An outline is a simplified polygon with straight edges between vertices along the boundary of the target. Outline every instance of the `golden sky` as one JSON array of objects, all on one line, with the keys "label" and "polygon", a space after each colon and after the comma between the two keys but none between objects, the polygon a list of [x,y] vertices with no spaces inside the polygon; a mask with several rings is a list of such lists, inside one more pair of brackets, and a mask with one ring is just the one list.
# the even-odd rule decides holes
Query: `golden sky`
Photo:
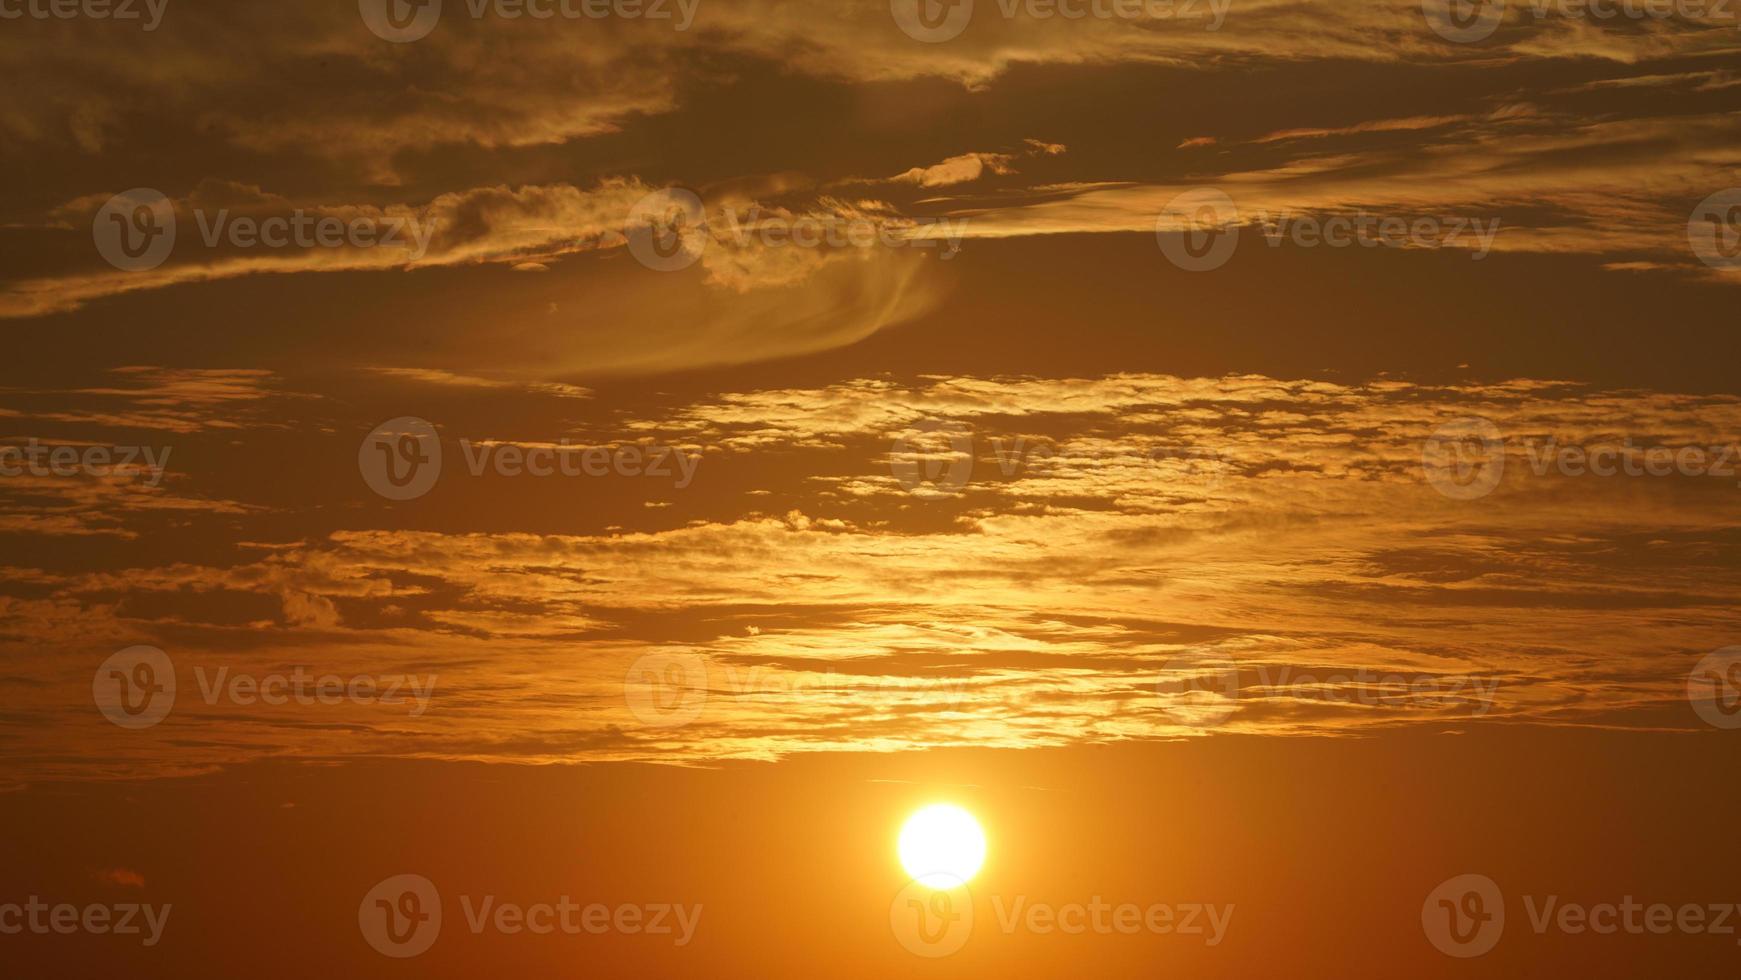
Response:
[{"label": "golden sky", "polygon": [[[0,616],[0,795],[12,821],[83,824],[88,808],[141,807],[118,842],[81,853],[70,833],[19,861],[29,885],[225,894],[230,885],[183,871],[195,848],[171,829],[209,798],[226,825],[321,837],[386,793],[483,797],[415,831],[446,849],[464,820],[508,834],[516,807],[549,794],[610,828],[648,823],[687,840],[643,879],[712,896],[720,915],[772,893],[712,831],[683,831],[653,797],[753,815],[753,839],[793,838],[811,861],[830,845],[788,817],[828,785],[827,817],[881,846],[897,810],[941,793],[968,796],[1003,839],[1107,824],[1080,874],[1031,835],[994,875],[1006,888],[1143,886],[1175,872],[1269,923],[1242,953],[1160,960],[1194,975],[1242,976],[1293,943],[1308,974],[1348,966],[1345,938],[1261,910],[1310,899],[1258,870],[1344,831],[1409,853],[1395,887],[1411,934],[1369,944],[1418,954],[1417,903],[1457,872],[1453,787],[1399,789],[1417,759],[1474,766],[1514,793],[1566,752],[1553,799],[1513,799],[1515,822],[1480,816],[1483,834],[1513,836],[1490,865],[1576,885],[1574,854],[1527,855],[1532,826],[1571,820],[1653,774],[1703,779],[1729,735],[1688,689],[1736,659],[1741,415],[1733,312],[1741,280],[1741,13],[1716,2],[1612,19],[1548,0],[1058,0],[955,0],[616,2],[607,16],[506,16],[494,1],[132,2],[137,19],[3,0],[0,116]],[[886,948],[882,853],[823,880],[874,905],[871,925],[838,907],[780,928],[807,971],[835,933],[865,976],[943,967]],[[1195,805],[1184,826],[1239,859],[1114,870],[1143,844],[1135,815],[1107,816],[1127,775],[1160,811],[1170,784]],[[316,906],[418,864],[414,852],[372,863],[360,836],[319,844],[328,877],[287,890]],[[767,939],[728,929],[652,973],[728,975]],[[968,953],[969,976],[1074,960],[1051,946]],[[345,907],[307,926],[377,976]],[[104,692],[174,677],[163,709],[142,722]],[[557,832],[542,825],[502,851],[504,881],[531,870]],[[541,951],[412,961],[453,976],[497,962],[549,969]],[[1626,810],[1644,837],[1671,832],[1673,784]],[[1588,944],[1511,963],[1599,966]],[[1157,961],[1120,946],[1104,975],[1140,975]],[[634,883],[623,855],[574,874]],[[165,962],[199,962],[194,924]],[[1404,973],[1453,969],[1430,949]],[[1246,814],[1269,847],[1225,828]],[[1434,825],[1385,825],[1389,805]],[[602,961],[645,966],[633,943]]]}]

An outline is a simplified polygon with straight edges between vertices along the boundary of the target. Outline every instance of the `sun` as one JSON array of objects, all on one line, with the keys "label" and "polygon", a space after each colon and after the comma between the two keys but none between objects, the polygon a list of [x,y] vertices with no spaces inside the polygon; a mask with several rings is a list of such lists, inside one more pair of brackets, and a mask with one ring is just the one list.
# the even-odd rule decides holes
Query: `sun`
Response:
[{"label": "sun", "polygon": [[971,879],[981,867],[986,854],[986,840],[979,823],[965,810],[952,804],[934,804],[917,811],[905,822],[897,842],[900,860],[907,873],[921,884],[934,889],[948,889],[958,887]]}]

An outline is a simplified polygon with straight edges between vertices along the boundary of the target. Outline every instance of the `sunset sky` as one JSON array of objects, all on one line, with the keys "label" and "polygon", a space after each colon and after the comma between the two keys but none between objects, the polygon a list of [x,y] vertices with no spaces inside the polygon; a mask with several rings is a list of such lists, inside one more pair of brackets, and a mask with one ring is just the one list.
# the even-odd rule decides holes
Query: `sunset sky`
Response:
[{"label": "sunset sky", "polygon": [[[1741,913],[1732,835],[1741,674],[1741,7],[1716,0],[802,0],[0,0],[0,332],[0,691],[0,960],[27,976],[1070,976],[1714,976],[1734,969]],[[902,932],[913,870],[896,859],[902,821],[932,802],[969,810],[988,842],[958,951]],[[686,942],[632,925],[531,936],[471,916],[481,895],[499,903],[698,908]],[[1010,908],[1089,906],[1228,909],[1222,935],[1138,926],[1062,934]],[[159,939],[11,926],[7,903],[172,906]],[[1697,906],[1705,925],[1596,934],[1539,907]],[[439,902],[440,938],[372,932],[376,896],[386,921]],[[1492,903],[1503,895],[1503,939],[1477,950],[1456,925]]]}]

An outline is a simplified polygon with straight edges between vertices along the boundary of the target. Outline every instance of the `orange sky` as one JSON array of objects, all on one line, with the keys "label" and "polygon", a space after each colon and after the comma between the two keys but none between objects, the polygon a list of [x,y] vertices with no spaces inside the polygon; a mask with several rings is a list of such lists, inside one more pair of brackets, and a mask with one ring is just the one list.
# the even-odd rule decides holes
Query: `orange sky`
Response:
[{"label": "orange sky", "polygon": [[[1733,310],[1741,261],[1741,18],[1705,4],[1606,19],[1554,2],[1252,0],[1134,3],[1018,0],[773,3],[533,3],[547,18],[482,0],[130,5],[139,18],[0,2],[0,54],[21,80],[0,96],[0,479],[0,806],[12,843],[0,853],[0,952],[32,967],[212,976],[331,963],[344,975],[572,972],[586,943],[465,936],[459,893],[705,903],[709,917],[683,949],[605,936],[602,962],[651,975],[1094,975],[1450,974],[1731,964],[1734,944],[1711,936],[1531,935],[1523,900],[1729,902],[1716,820],[1735,725],[1741,409]],[[1006,932],[933,962],[889,936],[893,834],[906,812],[938,798],[970,806],[992,835],[978,928],[1007,901],[1234,904],[1226,943]],[[6,934],[8,901],[174,901],[163,942],[144,950],[91,936]],[[1452,876],[1480,873],[1508,893],[1507,940],[1485,959],[1443,957],[1422,934],[1421,902]],[[380,957],[358,936],[357,901],[402,872],[438,882],[448,937],[417,958]],[[260,926],[234,907],[262,888]],[[257,961],[276,942],[313,958]]]}]

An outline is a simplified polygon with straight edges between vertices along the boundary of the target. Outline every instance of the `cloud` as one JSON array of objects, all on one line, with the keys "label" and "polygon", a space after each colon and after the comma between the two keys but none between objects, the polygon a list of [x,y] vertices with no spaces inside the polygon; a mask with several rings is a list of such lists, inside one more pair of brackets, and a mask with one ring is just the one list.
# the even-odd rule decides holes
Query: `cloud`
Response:
[{"label": "cloud", "polygon": [[[443,194],[421,207],[312,204],[293,208],[277,199],[260,208],[214,195],[209,185],[175,205],[178,260],[148,271],[79,271],[8,283],[0,293],[0,316],[25,317],[72,310],[97,299],[124,293],[262,274],[397,270],[490,263],[515,266],[590,250],[613,234],[620,243],[620,230],[635,203],[652,189],[636,181],[614,179],[587,190],[565,185],[511,188],[500,186]],[[241,217],[290,219],[299,215],[311,226],[326,219],[346,228],[361,225],[369,230],[366,238],[345,237],[336,247],[302,240],[281,248],[243,247],[221,231]],[[54,220],[87,228],[104,195],[93,195],[63,204]]]},{"label": "cloud", "polygon": [[[643,415],[637,434],[709,447],[701,483],[751,473],[768,491],[720,517],[594,535],[343,528],[229,563],[180,562],[140,572],[34,572],[32,597],[0,605],[0,647],[30,670],[57,631],[172,647],[179,664],[306,664],[321,672],[436,675],[437,702],[417,719],[373,705],[250,716],[245,726],[195,702],[165,723],[224,733],[202,750],[163,754],[154,740],[134,740],[81,775],[214,766],[268,752],[306,758],[363,754],[518,761],[757,758],[842,749],[889,751],[945,744],[1021,747],[1238,733],[1345,736],[1393,726],[1520,724],[1626,727],[1635,714],[1681,703],[1686,669],[1734,628],[1733,576],[1710,541],[1733,533],[1734,477],[1620,477],[1536,471],[1543,446],[1728,445],[1741,425],[1741,398],[1606,390],[1550,381],[1433,386],[1384,379],[1359,386],[1252,376],[1205,379],[1130,374],[1095,378],[945,377],[907,385],[871,378],[822,387],[728,392]],[[1469,415],[1490,419],[1508,439],[1505,476],[1489,498],[1457,501],[1423,479],[1423,445],[1440,425]],[[705,675],[706,708],[691,725],[650,728],[634,714],[624,678],[648,654],[683,655]],[[970,435],[971,478],[926,494],[902,482],[894,457],[927,433],[926,420],[960,423]],[[273,604],[278,622],[187,620],[195,597],[211,609]],[[24,754],[36,771],[67,771],[68,753],[27,735]],[[17,710],[46,718],[81,709],[29,691]],[[1193,678],[1234,669],[1233,695],[1207,693]],[[1603,663],[1593,669],[1587,637],[1603,636]]]},{"label": "cloud", "polygon": [[130,869],[118,867],[92,872],[92,877],[101,882],[121,887],[136,888],[144,888],[146,883],[143,875]]},{"label": "cloud", "polygon": [[891,181],[912,183],[925,188],[948,186],[977,180],[986,173],[1005,175],[1016,172],[1013,166],[1014,156],[1007,154],[967,153],[950,158],[929,167],[911,169],[900,175],[890,178]]},{"label": "cloud", "polygon": [[541,382],[527,383],[492,379],[460,374],[437,368],[376,367],[369,369],[371,373],[400,380],[451,388],[496,389],[520,389],[538,392],[562,398],[583,399],[592,397],[592,391],[583,387],[557,382]]},{"label": "cloud", "polygon": [[[156,430],[180,434],[276,425],[262,410],[271,399],[297,396],[278,387],[278,378],[267,369],[170,368],[139,365],[108,369],[117,384],[62,392],[45,389],[15,389],[1,395],[29,408],[33,420],[68,425],[93,425],[108,428]],[[69,397],[94,407],[66,408]]]},{"label": "cloud", "polygon": [[1162,213],[1181,194],[1212,188],[1229,195],[1238,210],[1238,224],[1256,226],[1265,217],[1364,213],[1413,220],[1420,217],[1498,220],[1502,227],[1493,244],[1499,251],[1546,252],[1603,256],[1632,253],[1700,275],[1721,275],[1700,262],[1688,246],[1688,224],[1695,203],[1725,186],[1724,171],[1741,166],[1737,123],[1731,114],[1690,114],[1658,119],[1590,120],[1570,128],[1523,107],[1509,106],[1480,117],[1420,117],[1379,121],[1334,129],[1300,129],[1266,135],[1258,143],[1274,144],[1426,131],[1436,134],[1427,143],[1291,151],[1258,167],[1200,173],[1191,183],[1121,183],[1052,188],[1031,200],[956,209],[968,235],[993,237],[1086,232],[1153,232]]},{"label": "cloud", "polygon": [[[588,253],[621,251],[627,243],[624,231],[636,205],[655,189],[632,179],[609,179],[588,190],[562,185],[514,188],[492,187],[442,195],[424,207],[330,207],[305,211],[310,222],[328,218],[394,229],[394,246],[300,247],[258,250],[230,247],[201,249],[198,235],[182,234],[176,246],[183,259],[148,271],[72,272],[0,285],[0,317],[30,317],[73,310],[98,299],[130,292],[264,274],[408,270],[477,265],[520,266]],[[873,248],[923,237],[926,228],[882,206],[877,212],[824,195],[803,209],[723,202],[712,208],[702,265],[709,283],[739,291],[801,286],[829,264],[848,258],[874,265]],[[178,228],[213,228],[221,219],[238,217],[225,209],[205,211],[197,198],[176,204]],[[95,197],[70,202],[60,209],[87,225],[98,202]],[[805,244],[790,231],[818,230],[818,242]],[[824,236],[829,229],[843,229],[840,242]],[[771,226],[784,233],[776,240],[762,229]]]},{"label": "cloud", "polygon": [[1007,176],[1018,172],[1017,162],[1024,158],[1038,156],[1059,156],[1068,151],[1066,145],[1029,138],[1023,141],[1024,149],[1018,152],[1001,153],[971,152],[957,155],[927,167],[915,167],[888,179],[892,183],[907,183],[923,188],[934,188],[974,182],[989,174]]},{"label": "cloud", "polygon": [[[1288,140],[1319,138],[1370,133],[1406,132],[1435,129],[1471,120],[1469,116],[1415,116],[1403,118],[1372,120],[1345,127],[1333,128],[1313,128],[1291,129],[1269,134],[1259,138],[1254,142],[1267,143]],[[1200,141],[1187,141],[1182,146],[1196,144]]]}]

